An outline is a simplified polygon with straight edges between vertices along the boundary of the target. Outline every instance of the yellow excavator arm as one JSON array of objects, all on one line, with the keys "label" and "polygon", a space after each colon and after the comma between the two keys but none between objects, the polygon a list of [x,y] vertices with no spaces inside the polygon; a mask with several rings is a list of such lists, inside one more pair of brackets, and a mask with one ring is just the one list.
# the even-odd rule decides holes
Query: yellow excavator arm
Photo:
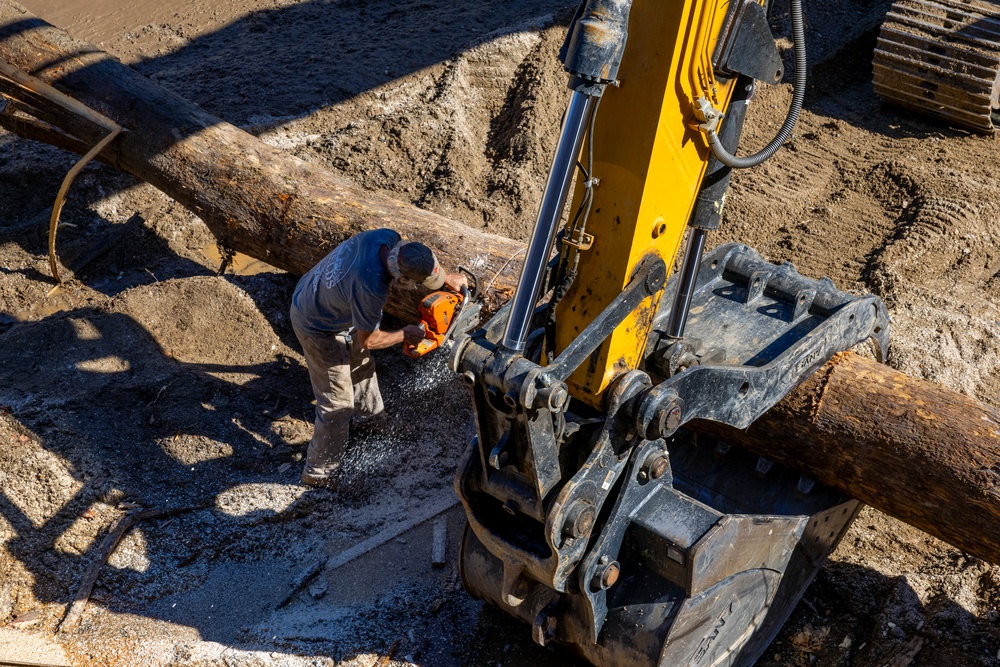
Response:
[{"label": "yellow excavator arm", "polygon": [[[696,101],[707,96],[716,108],[727,108],[737,79],[718,79],[711,64],[729,3],[685,0],[671,3],[639,2],[632,4],[628,42],[616,83],[604,92],[589,141],[594,148],[593,176],[600,180],[594,187],[584,242],[573,229],[562,237],[560,252],[579,255],[578,278],[557,305],[555,354],[567,347],[628,284],[637,266],[648,257],[660,257],[669,270],[678,252],[711,154],[695,117]],[[597,354],[570,377],[571,395],[599,408],[604,390],[619,374],[639,367],[662,291],[644,300],[601,345]],[[579,177],[570,212],[579,211],[588,195],[587,177]],[[585,150],[580,162],[588,160]]]}]

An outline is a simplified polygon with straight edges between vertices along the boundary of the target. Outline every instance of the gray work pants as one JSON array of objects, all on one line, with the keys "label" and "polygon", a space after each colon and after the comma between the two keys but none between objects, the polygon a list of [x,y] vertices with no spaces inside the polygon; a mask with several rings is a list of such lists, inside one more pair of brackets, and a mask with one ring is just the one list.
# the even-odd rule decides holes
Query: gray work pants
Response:
[{"label": "gray work pants", "polygon": [[384,408],[378,385],[374,361],[367,349],[362,349],[348,333],[317,335],[303,331],[292,317],[293,328],[303,350],[316,403],[314,434],[308,448],[305,471],[310,475],[319,477],[331,475],[339,469],[345,447],[348,441],[352,414],[357,411],[359,417],[368,418],[379,416]]}]

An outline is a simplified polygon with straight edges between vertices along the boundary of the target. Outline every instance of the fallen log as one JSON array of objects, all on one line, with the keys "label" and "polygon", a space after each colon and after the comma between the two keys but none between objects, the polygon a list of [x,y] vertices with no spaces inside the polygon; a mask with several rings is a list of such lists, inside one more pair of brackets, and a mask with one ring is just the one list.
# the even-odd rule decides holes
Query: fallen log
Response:
[{"label": "fallen log", "polygon": [[[54,85],[128,129],[102,155],[106,161],[156,186],[199,215],[223,244],[293,273],[302,273],[338,243],[359,230],[388,225],[437,249],[446,264],[464,263],[473,251],[484,277],[498,271],[523,248],[519,243],[470,229],[442,217],[370,192],[274,149],[166,91],[94,48],[40,21],[9,0],[0,0],[0,57]],[[990,562],[1000,563],[1000,541],[995,527],[1000,524],[1000,415],[995,409],[951,391],[906,376],[851,354],[830,363],[745,432],[699,422],[698,429],[792,466],[821,481]],[[39,123],[25,123],[0,112],[0,125],[26,136],[81,152],[104,136],[99,128],[35,108],[35,116],[62,129],[65,134]],[[517,277],[512,269],[497,277],[498,302],[511,290]],[[393,312],[412,313],[411,307],[396,299]]]},{"label": "fallen log", "polygon": [[[88,43],[76,39],[36,17],[9,0],[0,0],[0,60],[35,76],[118,123],[126,130],[101,152],[101,160],[153,185],[199,216],[225,248],[241,252],[300,276],[342,241],[361,231],[382,227],[395,228],[404,238],[421,241],[434,249],[448,270],[465,264],[487,281],[494,277],[491,303],[503,302],[510,295],[517,278],[518,263],[508,261],[524,247],[520,243],[479,230],[373,192],[268,145],[153,82]],[[0,115],[0,125],[15,133],[77,152],[95,145],[108,132],[82,116],[71,114],[29,91],[12,90],[9,84],[0,91],[14,100]],[[407,320],[416,318],[415,295],[394,294],[386,310]],[[26,121],[24,113],[43,122]]]},{"label": "fallen log", "polygon": [[915,379],[856,354],[840,354],[744,431],[702,421],[691,424],[697,431],[727,440],[791,467],[807,471],[815,479],[987,561],[1000,564],[1000,434],[1000,410],[927,381]]}]

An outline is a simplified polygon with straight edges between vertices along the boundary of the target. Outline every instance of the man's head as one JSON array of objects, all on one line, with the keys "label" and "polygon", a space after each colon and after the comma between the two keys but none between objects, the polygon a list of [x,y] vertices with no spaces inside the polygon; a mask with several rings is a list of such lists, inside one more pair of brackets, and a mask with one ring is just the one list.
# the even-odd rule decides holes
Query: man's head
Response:
[{"label": "man's head", "polygon": [[426,246],[417,242],[397,243],[389,253],[387,262],[389,270],[394,278],[408,280],[421,285],[431,290],[440,289],[444,282],[445,273],[441,268],[432,251]]}]

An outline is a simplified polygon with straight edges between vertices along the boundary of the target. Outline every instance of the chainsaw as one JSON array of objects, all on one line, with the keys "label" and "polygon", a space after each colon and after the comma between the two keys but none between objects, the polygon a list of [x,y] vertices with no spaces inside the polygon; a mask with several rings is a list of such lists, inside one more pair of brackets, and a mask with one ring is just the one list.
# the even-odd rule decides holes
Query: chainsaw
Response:
[{"label": "chainsaw", "polygon": [[462,287],[461,291],[441,290],[430,293],[422,300],[418,307],[419,325],[424,331],[424,339],[415,345],[404,341],[403,348],[405,354],[414,358],[419,358],[440,347],[448,347],[457,336],[468,333],[479,326],[481,309],[478,292],[479,282],[477,276],[464,266],[458,269],[468,276],[473,288]]}]

